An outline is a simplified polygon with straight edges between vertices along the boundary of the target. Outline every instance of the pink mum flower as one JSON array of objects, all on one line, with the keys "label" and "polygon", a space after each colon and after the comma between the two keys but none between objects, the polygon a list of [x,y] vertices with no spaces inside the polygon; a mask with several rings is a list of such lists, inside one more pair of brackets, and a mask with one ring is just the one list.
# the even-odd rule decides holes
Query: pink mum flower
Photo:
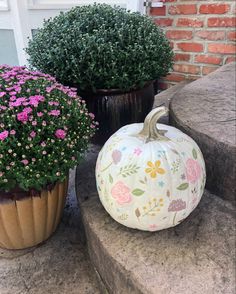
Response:
[{"label": "pink mum flower", "polygon": [[36,136],[36,132],[33,131],[30,133],[30,137],[33,138]]},{"label": "pink mum flower", "polygon": [[23,112],[18,113],[17,116],[18,121],[24,122],[28,121],[28,113],[23,111]]},{"label": "pink mum flower", "polygon": [[16,133],[16,131],[15,130],[11,130],[10,133],[11,135],[15,135]]},{"label": "pink mum flower", "polygon": [[28,163],[29,163],[27,159],[25,159],[21,161],[24,165],[28,165]]},{"label": "pink mum flower", "polygon": [[56,129],[55,136],[59,139],[64,139],[66,136],[66,132],[64,130],[60,129],[58,129],[57,131]]},{"label": "pink mum flower", "polygon": [[9,132],[5,130],[6,131],[0,132],[0,140],[2,141],[6,139],[8,137],[9,133]]},{"label": "pink mum flower", "polygon": [[53,110],[49,112],[49,115],[55,116],[59,116],[60,114],[60,110]]}]

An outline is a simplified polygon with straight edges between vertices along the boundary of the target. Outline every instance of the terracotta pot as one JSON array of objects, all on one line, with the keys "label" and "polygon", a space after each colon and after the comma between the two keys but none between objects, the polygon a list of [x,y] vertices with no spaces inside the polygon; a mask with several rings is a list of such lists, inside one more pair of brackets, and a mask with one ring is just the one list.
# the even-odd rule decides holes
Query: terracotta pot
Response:
[{"label": "terracotta pot", "polygon": [[[55,231],[60,221],[65,203],[67,192],[68,182],[67,180],[62,183],[57,183],[51,191],[44,190],[38,195],[17,200],[7,199],[9,200],[4,199],[0,204],[0,247],[10,249],[21,249],[34,246],[44,241],[49,238],[51,234]],[[0,193],[0,200],[1,198],[1,191]]]},{"label": "terracotta pot", "polygon": [[152,108],[154,100],[154,93],[153,82],[149,82],[141,89],[123,93],[116,89],[112,90],[98,90],[97,93],[87,93],[81,94],[82,97],[86,102],[89,112],[94,113],[96,119],[99,123],[99,129],[94,137],[93,141],[98,142],[105,142],[107,138],[111,135],[121,127],[128,124],[140,122],[143,122],[147,114]]}]

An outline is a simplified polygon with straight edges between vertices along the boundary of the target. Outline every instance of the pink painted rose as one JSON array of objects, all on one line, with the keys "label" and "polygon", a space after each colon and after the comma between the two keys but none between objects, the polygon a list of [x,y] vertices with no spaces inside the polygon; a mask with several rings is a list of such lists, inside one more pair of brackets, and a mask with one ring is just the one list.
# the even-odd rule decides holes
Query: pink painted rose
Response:
[{"label": "pink painted rose", "polygon": [[124,183],[120,181],[116,183],[111,190],[112,197],[116,200],[118,204],[123,205],[132,201],[132,196],[131,196],[129,187],[124,184]]},{"label": "pink painted rose", "polygon": [[187,160],[186,165],[186,175],[187,179],[190,183],[194,183],[198,180],[201,175],[201,168],[199,164],[196,160],[190,158],[190,159]]},{"label": "pink painted rose", "polygon": [[112,156],[113,162],[114,164],[118,164],[120,162],[122,155],[121,151],[117,150],[115,150],[112,152]]}]

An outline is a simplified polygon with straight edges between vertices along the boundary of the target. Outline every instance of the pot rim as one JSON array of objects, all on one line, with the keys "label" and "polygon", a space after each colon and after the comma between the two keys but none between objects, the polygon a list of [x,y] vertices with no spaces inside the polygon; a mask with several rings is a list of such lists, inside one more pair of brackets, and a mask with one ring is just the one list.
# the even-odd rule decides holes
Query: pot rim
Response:
[{"label": "pot rim", "polygon": [[12,189],[9,191],[0,190],[0,204],[7,201],[13,201],[22,200],[27,198],[36,197],[40,197],[41,193],[44,191],[50,191],[50,192],[54,189],[58,182],[59,183],[63,183],[66,179],[65,180],[61,182],[59,181],[53,182],[55,183],[48,184],[41,190],[39,191],[35,189],[30,189],[26,191],[18,187],[16,187]]},{"label": "pot rim", "polygon": [[145,82],[144,86],[140,88],[134,88],[126,91],[116,88],[118,89],[96,89],[96,92],[87,91],[83,92],[82,92],[81,96],[86,95],[91,95],[91,94],[95,96],[101,94],[107,95],[108,94],[123,94],[133,92],[139,91],[151,85],[156,79],[152,80],[150,80]]}]

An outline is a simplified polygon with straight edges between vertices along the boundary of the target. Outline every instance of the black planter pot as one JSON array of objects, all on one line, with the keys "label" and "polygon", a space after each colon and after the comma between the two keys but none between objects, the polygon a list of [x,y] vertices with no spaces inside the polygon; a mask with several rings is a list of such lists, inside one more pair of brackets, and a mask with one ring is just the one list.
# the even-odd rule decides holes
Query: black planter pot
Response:
[{"label": "black planter pot", "polygon": [[99,129],[94,137],[93,141],[97,143],[103,143],[116,131],[121,127],[127,124],[139,122],[143,122],[147,114],[152,108],[154,101],[154,93],[153,82],[150,82],[141,89],[123,93],[116,90],[100,90],[96,93],[90,94],[87,93],[81,94],[82,97],[86,102],[89,112],[94,113],[96,121],[100,122],[99,123]]}]

